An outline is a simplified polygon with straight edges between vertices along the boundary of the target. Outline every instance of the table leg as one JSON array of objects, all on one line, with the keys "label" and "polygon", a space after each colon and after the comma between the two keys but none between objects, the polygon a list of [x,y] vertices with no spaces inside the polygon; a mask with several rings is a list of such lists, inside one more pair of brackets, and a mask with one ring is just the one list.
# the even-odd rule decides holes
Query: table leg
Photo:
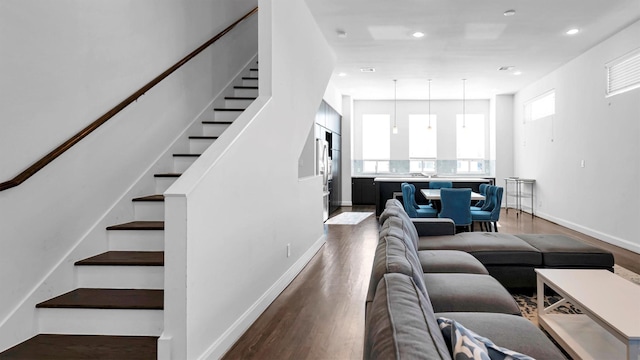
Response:
[{"label": "table leg", "polygon": [[537,275],[537,302],[538,318],[540,318],[540,316],[544,314],[544,282],[540,275]]}]

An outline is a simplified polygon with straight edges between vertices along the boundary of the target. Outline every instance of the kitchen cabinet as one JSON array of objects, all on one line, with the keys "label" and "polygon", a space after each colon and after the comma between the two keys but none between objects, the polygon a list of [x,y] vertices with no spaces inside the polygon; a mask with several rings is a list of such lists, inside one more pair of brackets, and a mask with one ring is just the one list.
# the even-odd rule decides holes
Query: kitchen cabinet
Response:
[{"label": "kitchen cabinet", "polygon": [[374,178],[352,178],[352,205],[375,205],[376,197],[376,188]]}]

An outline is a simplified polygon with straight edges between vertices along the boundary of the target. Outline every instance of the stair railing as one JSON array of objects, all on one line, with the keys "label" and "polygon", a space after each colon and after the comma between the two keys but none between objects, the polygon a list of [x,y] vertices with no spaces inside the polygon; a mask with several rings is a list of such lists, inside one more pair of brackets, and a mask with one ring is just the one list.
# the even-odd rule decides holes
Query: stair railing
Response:
[{"label": "stair railing", "polygon": [[148,91],[218,40],[234,28],[243,21],[258,12],[258,7],[255,8],[240,18],[209,40],[162,73],[117,105],[86,127],[20,173],[10,180],[0,183],[0,191],[12,188],[21,184],[72,147],[110,119],[146,93]]}]

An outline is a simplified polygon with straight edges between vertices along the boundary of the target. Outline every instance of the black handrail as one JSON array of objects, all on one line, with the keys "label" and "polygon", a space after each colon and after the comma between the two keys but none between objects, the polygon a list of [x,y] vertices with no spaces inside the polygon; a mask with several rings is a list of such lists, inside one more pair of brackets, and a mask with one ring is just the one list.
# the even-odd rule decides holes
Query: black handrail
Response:
[{"label": "black handrail", "polygon": [[259,7],[256,7],[192,52],[158,76],[113,108],[49,153],[10,180],[0,183],[0,191],[8,189],[17,186],[21,184],[91,133],[144,94],[164,79],[170,75],[234,28],[240,23],[256,13]]}]

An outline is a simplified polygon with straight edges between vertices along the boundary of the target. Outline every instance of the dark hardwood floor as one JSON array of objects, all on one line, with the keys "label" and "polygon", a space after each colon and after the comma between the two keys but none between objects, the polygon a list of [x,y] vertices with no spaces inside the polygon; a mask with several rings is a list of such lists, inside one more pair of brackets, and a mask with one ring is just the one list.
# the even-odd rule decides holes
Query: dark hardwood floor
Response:
[{"label": "dark hardwood floor", "polygon": [[[378,228],[376,216],[372,215],[357,225],[326,225],[327,242],[305,268],[225,355],[223,359],[362,359],[364,327],[364,303],[369,280],[374,252],[378,239]],[[539,218],[533,218],[528,214],[517,216],[514,209],[507,214],[503,210],[499,224],[499,231],[506,233],[540,233],[565,234],[612,251],[617,264],[640,274],[640,255],[602,242],[593,238]],[[374,207],[354,207],[339,208],[332,216],[347,211],[375,211]]]}]

